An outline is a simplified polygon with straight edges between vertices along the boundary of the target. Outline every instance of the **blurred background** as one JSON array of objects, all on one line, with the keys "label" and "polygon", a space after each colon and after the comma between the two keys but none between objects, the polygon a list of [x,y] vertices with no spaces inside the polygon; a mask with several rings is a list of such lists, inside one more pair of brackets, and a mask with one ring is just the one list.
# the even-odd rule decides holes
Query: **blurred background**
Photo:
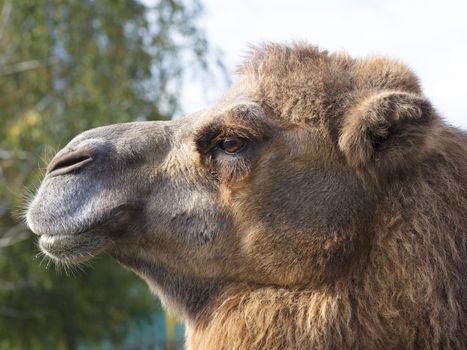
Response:
[{"label": "blurred background", "polygon": [[0,349],[180,349],[183,345],[183,325],[164,313],[156,299],[141,280],[106,256],[102,256],[87,266],[71,271],[58,271],[40,255],[33,236],[21,221],[22,208],[38,184],[47,160],[76,134],[89,128],[112,123],[139,120],[170,119],[202,108],[217,99],[235,78],[231,73],[247,51],[248,45],[268,41],[305,40],[330,50],[345,50],[356,56],[383,54],[401,59],[419,75],[425,92],[448,122],[467,129],[467,37],[466,6],[463,1],[374,1],[239,0],[233,1],[137,0],[0,0]]}]

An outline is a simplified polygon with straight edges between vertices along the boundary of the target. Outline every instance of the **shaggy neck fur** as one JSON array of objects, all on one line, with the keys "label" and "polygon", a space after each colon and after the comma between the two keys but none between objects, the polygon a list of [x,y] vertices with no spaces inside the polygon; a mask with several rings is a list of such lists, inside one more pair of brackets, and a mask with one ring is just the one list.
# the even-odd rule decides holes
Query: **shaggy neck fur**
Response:
[{"label": "shaggy neck fur", "polygon": [[[194,321],[188,324],[187,347],[191,349],[395,349],[461,349],[465,338],[466,303],[461,288],[467,284],[465,272],[465,229],[467,225],[465,213],[467,206],[465,176],[467,169],[465,157],[465,137],[446,131],[440,138],[445,147],[438,150],[416,170],[381,195],[381,204],[376,213],[382,218],[377,227],[367,260],[359,271],[332,285],[299,289],[286,289],[272,286],[260,287],[245,285],[231,285]],[[432,183],[433,178],[444,180]]]}]

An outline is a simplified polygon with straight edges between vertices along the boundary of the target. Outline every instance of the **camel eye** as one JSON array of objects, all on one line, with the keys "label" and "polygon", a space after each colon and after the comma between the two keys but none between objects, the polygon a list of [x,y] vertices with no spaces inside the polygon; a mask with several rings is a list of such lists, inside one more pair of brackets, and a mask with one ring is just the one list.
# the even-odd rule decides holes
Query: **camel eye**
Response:
[{"label": "camel eye", "polygon": [[237,152],[242,149],[245,143],[244,139],[237,137],[227,137],[219,141],[219,146],[222,150],[226,152],[226,153],[233,154]]}]

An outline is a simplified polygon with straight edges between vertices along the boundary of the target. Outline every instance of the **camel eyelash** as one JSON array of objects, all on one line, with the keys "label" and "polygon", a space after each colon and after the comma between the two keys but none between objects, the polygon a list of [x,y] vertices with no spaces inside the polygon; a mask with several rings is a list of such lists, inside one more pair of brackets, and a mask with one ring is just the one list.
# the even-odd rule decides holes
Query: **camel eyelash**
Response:
[{"label": "camel eyelash", "polygon": [[196,146],[199,153],[205,155],[212,155],[215,151],[219,149],[219,142],[226,138],[231,137],[239,138],[245,141],[246,144],[251,143],[254,139],[253,135],[248,130],[237,128],[227,128],[219,124],[214,124],[205,128],[199,132],[196,138]]}]

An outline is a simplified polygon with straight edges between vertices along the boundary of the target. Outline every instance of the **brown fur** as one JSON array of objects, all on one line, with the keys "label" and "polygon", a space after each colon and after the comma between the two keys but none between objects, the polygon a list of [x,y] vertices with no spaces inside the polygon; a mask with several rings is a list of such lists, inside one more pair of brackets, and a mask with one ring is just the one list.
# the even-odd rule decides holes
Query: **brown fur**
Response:
[{"label": "brown fur", "polygon": [[[192,349],[282,349],[286,348],[309,349],[463,349],[466,340],[465,247],[465,188],[458,183],[462,175],[448,159],[442,159],[446,150],[437,151],[439,165],[428,162],[419,171],[419,177],[406,188],[397,186],[383,195],[384,199],[378,206],[376,232],[366,264],[345,279],[329,286],[289,289],[273,287],[261,288],[233,286],[221,296],[188,338]],[[464,141],[455,138],[447,131],[445,137],[446,146],[461,149]],[[444,183],[433,189],[431,175],[436,170]],[[441,217],[432,213],[445,213]]]},{"label": "brown fur", "polygon": [[[217,104],[193,117],[165,123],[125,124],[91,130],[79,136],[58,154],[28,213],[28,224],[40,234],[43,251],[57,259],[71,261],[105,250],[142,276],[170,310],[177,312],[187,325],[187,348],[192,349],[463,349],[467,341],[467,280],[465,231],[467,226],[467,137],[463,132],[446,125],[422,93],[415,75],[400,63],[382,58],[354,59],[344,54],[330,54],[304,44],[290,46],[270,44],[255,49],[239,70],[240,80]],[[57,170],[57,164],[69,154],[86,148],[85,143],[95,144],[89,149],[106,154],[106,164],[96,167],[93,162]],[[245,146],[235,154],[221,151],[225,138],[239,138]],[[78,227],[86,233],[65,232],[74,249],[60,241],[64,229]],[[99,247],[92,249],[78,238],[100,236]],[[65,203],[89,203],[92,211],[79,205],[57,215]],[[98,195],[80,189],[98,182]],[[72,187],[62,196],[59,190]]]}]

